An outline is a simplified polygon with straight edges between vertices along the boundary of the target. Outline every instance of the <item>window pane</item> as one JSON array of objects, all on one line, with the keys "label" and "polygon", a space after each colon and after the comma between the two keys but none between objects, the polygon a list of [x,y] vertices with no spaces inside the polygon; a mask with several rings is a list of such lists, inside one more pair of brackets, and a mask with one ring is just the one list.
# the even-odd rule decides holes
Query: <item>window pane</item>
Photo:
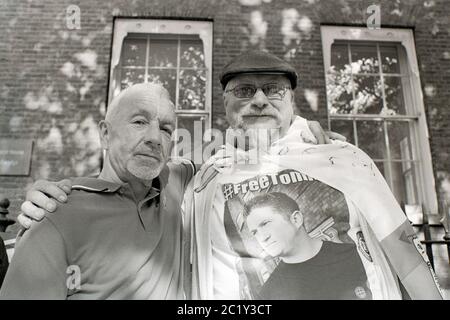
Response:
[{"label": "window pane", "polygon": [[352,42],[351,47],[352,71],[352,73],[379,73],[379,67],[377,55],[377,49],[375,44],[353,44]]},{"label": "window pane", "polygon": [[147,41],[145,38],[141,39],[132,39],[126,38],[123,43],[121,60],[122,66],[140,66],[144,67],[145,65],[146,47]]},{"label": "window pane", "polygon": [[[417,110],[414,101],[418,93],[411,90],[418,77],[411,72],[411,63],[415,60],[413,48],[406,41],[404,46],[399,42],[393,42],[394,38],[375,41],[365,34],[364,28],[357,28],[361,32],[360,40],[338,40],[340,36],[336,37],[328,56],[330,68],[326,73],[328,113],[330,117],[330,129],[348,136],[352,129],[348,122],[354,121],[355,143],[371,157],[393,191],[398,201],[410,204],[415,204],[434,197],[434,188],[427,174],[432,171],[429,165],[418,160],[422,152],[428,152],[427,148],[421,149],[417,139],[421,140],[426,133],[416,125],[417,120],[424,116],[423,110]],[[346,45],[350,52],[351,78],[345,74],[346,57],[345,52]],[[331,29],[324,27],[322,34],[328,40],[332,34],[327,34]],[[341,32],[352,30],[343,27]],[[405,33],[405,39],[413,39]],[[345,114],[345,118],[338,115]],[[399,31],[398,36],[404,32]],[[401,117],[407,115],[411,117]]]},{"label": "window pane", "polygon": [[397,50],[397,46],[392,46],[382,45],[384,46],[380,46],[380,52],[382,63],[382,69],[384,73],[400,73],[399,60]]},{"label": "window pane", "polygon": [[381,111],[383,106],[382,95],[382,90],[381,79],[376,76],[354,76],[355,99],[352,103],[357,113],[372,114],[379,114]]},{"label": "window pane", "polygon": [[386,111],[387,111],[389,115],[405,114],[405,108],[403,92],[402,83],[400,77],[384,77],[384,81],[385,95],[387,107]]},{"label": "window pane", "polygon": [[386,159],[387,157],[384,130],[383,122],[379,121],[357,121],[357,127],[358,147],[364,151],[373,159]]},{"label": "window pane", "polygon": [[348,114],[352,112],[351,100],[353,100],[351,75],[342,73],[328,73],[327,76],[327,96],[328,102],[329,114]]},{"label": "window pane", "polygon": [[176,70],[168,69],[149,69],[148,72],[148,82],[153,82],[162,84],[162,85],[169,91],[171,100],[175,105],[176,93]]},{"label": "window pane", "polygon": [[348,46],[345,44],[333,44],[331,47],[331,61],[330,68],[329,72],[344,72],[349,73],[350,71],[349,57],[348,50]]},{"label": "window pane", "polygon": [[391,188],[397,200],[406,204],[417,204],[416,194],[414,186],[415,186],[415,181],[414,172],[413,168],[414,164],[410,162],[391,162],[392,172],[392,184]]},{"label": "window pane", "polygon": [[177,64],[178,40],[174,39],[150,39],[149,60],[149,67],[167,67],[176,68]]},{"label": "window pane", "polygon": [[352,144],[354,144],[354,136],[353,121],[351,120],[331,120],[331,130],[340,134],[346,137],[348,142]]},{"label": "window pane", "polygon": [[402,121],[387,121],[388,129],[389,144],[391,155],[391,159],[400,160],[412,160],[411,149],[410,132],[409,127],[409,123]]},{"label": "window pane", "polygon": [[124,68],[121,72],[122,72],[121,79],[121,90],[125,89],[131,85],[144,82],[144,78],[145,70],[143,69],[128,69]]},{"label": "window pane", "polygon": [[206,69],[200,69],[198,70],[180,70],[180,81],[179,104],[179,109],[205,109],[206,82]]},{"label": "window pane", "polygon": [[198,40],[181,40],[180,57],[180,67],[199,68],[205,68],[205,65],[203,49],[203,43],[200,39]]}]

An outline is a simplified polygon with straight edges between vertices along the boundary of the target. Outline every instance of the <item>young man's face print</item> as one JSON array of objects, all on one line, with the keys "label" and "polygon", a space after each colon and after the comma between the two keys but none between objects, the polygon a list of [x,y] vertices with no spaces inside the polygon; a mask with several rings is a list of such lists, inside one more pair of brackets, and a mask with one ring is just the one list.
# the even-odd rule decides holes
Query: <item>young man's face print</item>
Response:
[{"label": "young man's face print", "polygon": [[275,208],[267,206],[252,209],[247,219],[247,225],[250,231],[255,237],[260,245],[267,253],[273,257],[286,256],[293,248],[295,236],[298,231],[297,227],[292,223],[287,216],[276,212]]}]

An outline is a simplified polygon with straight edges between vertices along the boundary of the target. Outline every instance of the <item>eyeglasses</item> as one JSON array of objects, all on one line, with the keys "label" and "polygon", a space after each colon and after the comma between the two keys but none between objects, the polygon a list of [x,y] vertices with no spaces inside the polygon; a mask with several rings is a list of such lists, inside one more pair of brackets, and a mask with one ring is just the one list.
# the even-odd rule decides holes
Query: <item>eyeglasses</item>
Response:
[{"label": "eyeglasses", "polygon": [[225,91],[225,93],[232,92],[237,98],[244,99],[249,99],[253,97],[256,93],[259,88],[260,88],[268,99],[274,99],[279,98],[283,99],[287,91],[291,87],[287,86],[283,86],[275,83],[268,83],[270,84],[265,84],[260,87],[250,84],[246,84],[238,85],[231,89]]}]

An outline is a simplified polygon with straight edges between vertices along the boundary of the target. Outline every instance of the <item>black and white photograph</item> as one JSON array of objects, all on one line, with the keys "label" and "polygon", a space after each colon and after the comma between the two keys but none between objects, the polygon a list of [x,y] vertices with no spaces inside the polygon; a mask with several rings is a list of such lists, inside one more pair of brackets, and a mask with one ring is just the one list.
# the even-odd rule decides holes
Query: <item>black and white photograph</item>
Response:
[{"label": "black and white photograph", "polygon": [[[450,298],[450,23],[450,0],[109,0],[0,0],[0,265],[0,300],[173,300],[183,302],[167,312],[179,318],[219,316],[274,316],[278,311],[275,300],[446,300]],[[222,309],[191,304],[201,300],[222,301]]]}]

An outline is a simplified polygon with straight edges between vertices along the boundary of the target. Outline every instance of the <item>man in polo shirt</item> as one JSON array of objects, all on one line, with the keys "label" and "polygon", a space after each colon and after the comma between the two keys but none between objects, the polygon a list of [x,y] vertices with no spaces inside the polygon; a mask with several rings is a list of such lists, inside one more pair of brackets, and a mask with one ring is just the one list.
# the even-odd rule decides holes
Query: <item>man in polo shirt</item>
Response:
[{"label": "man in polo shirt", "polygon": [[38,224],[25,233],[17,247],[0,292],[1,299],[183,299],[181,200],[186,186],[193,174],[192,166],[185,164],[167,164],[171,149],[171,135],[175,127],[175,112],[168,93],[162,86],[153,84],[139,84],[126,89],[115,98],[108,109],[105,119],[99,122],[99,128],[102,146],[105,151],[104,166],[98,178],[77,178],[73,180],[72,191],[66,204],[59,206],[57,212],[49,214]]}]

